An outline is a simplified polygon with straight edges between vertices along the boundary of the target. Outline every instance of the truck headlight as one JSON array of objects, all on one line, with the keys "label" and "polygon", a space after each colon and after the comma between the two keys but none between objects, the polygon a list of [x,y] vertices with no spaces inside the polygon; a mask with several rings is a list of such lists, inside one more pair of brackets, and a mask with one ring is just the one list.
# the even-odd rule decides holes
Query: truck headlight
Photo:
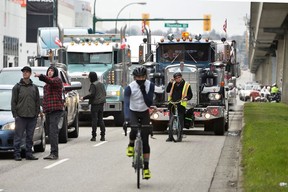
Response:
[{"label": "truck headlight", "polygon": [[12,123],[8,123],[2,126],[2,130],[15,130],[15,122],[10,122]]},{"label": "truck headlight", "polygon": [[107,96],[120,96],[120,91],[107,91]]},{"label": "truck headlight", "polygon": [[218,93],[210,93],[208,97],[210,101],[211,100],[219,100],[221,97],[222,96]]}]

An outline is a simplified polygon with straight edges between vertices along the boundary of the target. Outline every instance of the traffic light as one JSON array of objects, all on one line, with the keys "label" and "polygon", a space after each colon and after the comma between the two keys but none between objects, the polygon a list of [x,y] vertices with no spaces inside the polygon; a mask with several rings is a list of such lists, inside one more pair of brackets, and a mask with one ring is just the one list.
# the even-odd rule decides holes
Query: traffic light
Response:
[{"label": "traffic light", "polygon": [[150,14],[148,13],[142,13],[142,19],[145,24],[145,25],[150,26],[150,24],[149,20],[146,20],[150,18]]},{"label": "traffic light", "polygon": [[206,31],[211,31],[211,15],[204,15],[203,26],[203,30]]}]

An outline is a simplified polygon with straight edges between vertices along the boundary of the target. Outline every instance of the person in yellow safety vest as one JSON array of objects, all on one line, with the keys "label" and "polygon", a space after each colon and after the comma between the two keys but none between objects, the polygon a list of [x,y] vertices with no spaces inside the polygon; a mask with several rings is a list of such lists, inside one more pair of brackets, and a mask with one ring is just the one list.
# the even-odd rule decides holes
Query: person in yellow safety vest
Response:
[{"label": "person in yellow safety vest", "polygon": [[[189,83],[185,82],[185,81],[182,77],[182,76],[181,72],[177,72],[173,74],[173,77],[168,84],[166,90],[167,93],[169,93],[168,100],[171,101],[176,102],[182,100],[182,102],[178,104],[178,113],[181,126],[181,137],[180,137],[178,142],[181,142],[182,140],[182,135],[184,124],[185,115],[187,103],[188,100],[192,99],[193,95],[191,87]],[[169,110],[173,112],[173,109],[172,104],[169,104],[168,107]],[[166,139],[167,142],[172,141],[172,137],[169,133],[169,136],[167,140]],[[173,113],[170,113],[170,119],[172,114]]]},{"label": "person in yellow safety vest", "polygon": [[272,95],[278,93],[279,89],[276,83],[275,83],[272,85],[271,92]]}]

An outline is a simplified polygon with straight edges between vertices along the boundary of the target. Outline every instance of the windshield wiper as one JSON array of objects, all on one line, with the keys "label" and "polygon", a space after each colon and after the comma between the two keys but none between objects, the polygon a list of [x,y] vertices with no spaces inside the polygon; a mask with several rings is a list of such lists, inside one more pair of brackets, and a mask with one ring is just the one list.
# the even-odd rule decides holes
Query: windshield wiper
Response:
[{"label": "windshield wiper", "polygon": [[177,59],[180,54],[179,52],[171,62],[172,65],[176,59]]},{"label": "windshield wiper", "polygon": [[10,111],[12,110],[6,109],[0,109],[0,111]]},{"label": "windshield wiper", "polygon": [[195,63],[197,64],[197,62],[194,58],[189,52],[188,54]]}]

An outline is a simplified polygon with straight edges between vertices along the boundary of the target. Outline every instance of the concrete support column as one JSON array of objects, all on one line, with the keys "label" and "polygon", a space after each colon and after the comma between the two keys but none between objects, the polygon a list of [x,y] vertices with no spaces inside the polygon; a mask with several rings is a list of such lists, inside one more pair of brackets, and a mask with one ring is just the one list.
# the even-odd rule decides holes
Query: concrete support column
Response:
[{"label": "concrete support column", "polygon": [[284,61],[285,53],[285,48],[284,50],[285,44],[284,46],[285,41],[283,40],[278,40],[278,44],[276,52],[277,58],[277,69],[276,74],[277,78],[277,82],[276,82],[278,86],[280,89],[281,91],[282,89],[283,84],[282,86],[283,72]]},{"label": "concrete support column", "polygon": [[281,98],[283,103],[284,103],[288,104],[288,82],[287,84],[288,78],[287,79],[288,73],[288,50],[287,52],[288,46],[288,35],[287,30],[284,36],[284,40],[282,52],[284,58],[283,59],[283,70],[282,87],[282,96]]}]

